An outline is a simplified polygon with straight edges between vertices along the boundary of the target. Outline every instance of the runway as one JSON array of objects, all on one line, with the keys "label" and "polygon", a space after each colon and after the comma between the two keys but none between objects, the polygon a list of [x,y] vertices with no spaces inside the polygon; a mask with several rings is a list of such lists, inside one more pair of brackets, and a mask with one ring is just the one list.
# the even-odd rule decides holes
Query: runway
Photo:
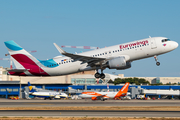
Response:
[{"label": "runway", "polygon": [[35,117],[39,116],[48,117],[180,117],[180,111],[145,111],[121,111],[113,110],[115,111],[103,110],[14,110],[0,110],[0,116],[4,116],[19,117]]},{"label": "runway", "polygon": [[4,99],[0,99],[0,106],[3,107],[43,107],[53,107],[70,106],[180,106],[180,100],[124,100],[126,101],[120,100],[113,100],[101,101],[83,100],[14,100]]},{"label": "runway", "polygon": [[23,117],[36,117],[40,116],[45,117],[180,117],[180,110],[178,109],[173,111],[163,110],[147,110],[143,111],[143,110],[139,111],[139,109],[132,111],[131,109],[129,110],[80,110],[57,110],[53,109],[56,107],[72,107],[76,106],[81,107],[85,106],[90,107],[98,107],[110,106],[114,107],[116,106],[129,107],[127,106],[136,107],[143,107],[151,106],[149,107],[158,106],[168,106],[165,108],[170,108],[170,106],[180,106],[180,100],[124,100],[126,101],[120,100],[112,100],[102,101],[82,100],[36,100],[38,99],[32,100],[18,100],[0,99],[0,108],[2,107],[7,108],[5,107],[11,108],[15,107],[17,108],[22,107],[26,108],[27,107],[34,107],[32,108],[41,107],[55,107],[49,111],[49,109],[43,110],[36,110],[38,109],[32,110],[0,110],[0,116]]}]

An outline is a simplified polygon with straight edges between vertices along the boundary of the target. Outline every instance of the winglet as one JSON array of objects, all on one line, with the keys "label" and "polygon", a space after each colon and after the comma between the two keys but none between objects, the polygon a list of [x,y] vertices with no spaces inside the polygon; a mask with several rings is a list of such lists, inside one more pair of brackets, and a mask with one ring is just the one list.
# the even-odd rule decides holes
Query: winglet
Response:
[{"label": "winglet", "polygon": [[53,43],[57,49],[61,54],[65,54],[66,52],[60,47],[55,43]]}]

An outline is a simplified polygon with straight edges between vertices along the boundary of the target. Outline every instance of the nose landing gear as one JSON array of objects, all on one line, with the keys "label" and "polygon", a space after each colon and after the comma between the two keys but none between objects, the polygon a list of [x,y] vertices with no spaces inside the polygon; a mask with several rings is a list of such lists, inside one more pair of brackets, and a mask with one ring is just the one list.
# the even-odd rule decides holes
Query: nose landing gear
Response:
[{"label": "nose landing gear", "polygon": [[160,61],[159,63],[156,55],[154,56],[156,63],[156,65],[159,66],[160,65]]}]

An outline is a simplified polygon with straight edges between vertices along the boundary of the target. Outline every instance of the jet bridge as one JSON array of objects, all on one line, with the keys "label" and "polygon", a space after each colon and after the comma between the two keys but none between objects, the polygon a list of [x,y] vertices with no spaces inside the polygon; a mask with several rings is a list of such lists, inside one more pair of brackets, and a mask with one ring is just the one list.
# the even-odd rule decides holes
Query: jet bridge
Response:
[{"label": "jet bridge", "polygon": [[144,94],[157,95],[169,95],[173,96],[171,95],[175,96],[173,95],[179,96],[180,95],[180,91],[178,90],[171,90],[173,89],[167,90],[149,90],[143,89],[142,92]]}]

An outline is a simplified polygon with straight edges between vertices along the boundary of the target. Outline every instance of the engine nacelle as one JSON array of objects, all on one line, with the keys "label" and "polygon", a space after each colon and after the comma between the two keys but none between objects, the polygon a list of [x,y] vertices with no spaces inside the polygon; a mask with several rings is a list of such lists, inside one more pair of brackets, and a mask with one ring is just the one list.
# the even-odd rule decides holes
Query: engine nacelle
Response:
[{"label": "engine nacelle", "polygon": [[97,100],[97,97],[93,97],[90,99],[94,100]]},{"label": "engine nacelle", "polygon": [[108,68],[111,69],[117,69],[118,70],[127,69],[131,67],[131,62],[126,62],[125,57],[121,56],[122,57],[119,57],[109,60],[107,64],[108,64]]}]

